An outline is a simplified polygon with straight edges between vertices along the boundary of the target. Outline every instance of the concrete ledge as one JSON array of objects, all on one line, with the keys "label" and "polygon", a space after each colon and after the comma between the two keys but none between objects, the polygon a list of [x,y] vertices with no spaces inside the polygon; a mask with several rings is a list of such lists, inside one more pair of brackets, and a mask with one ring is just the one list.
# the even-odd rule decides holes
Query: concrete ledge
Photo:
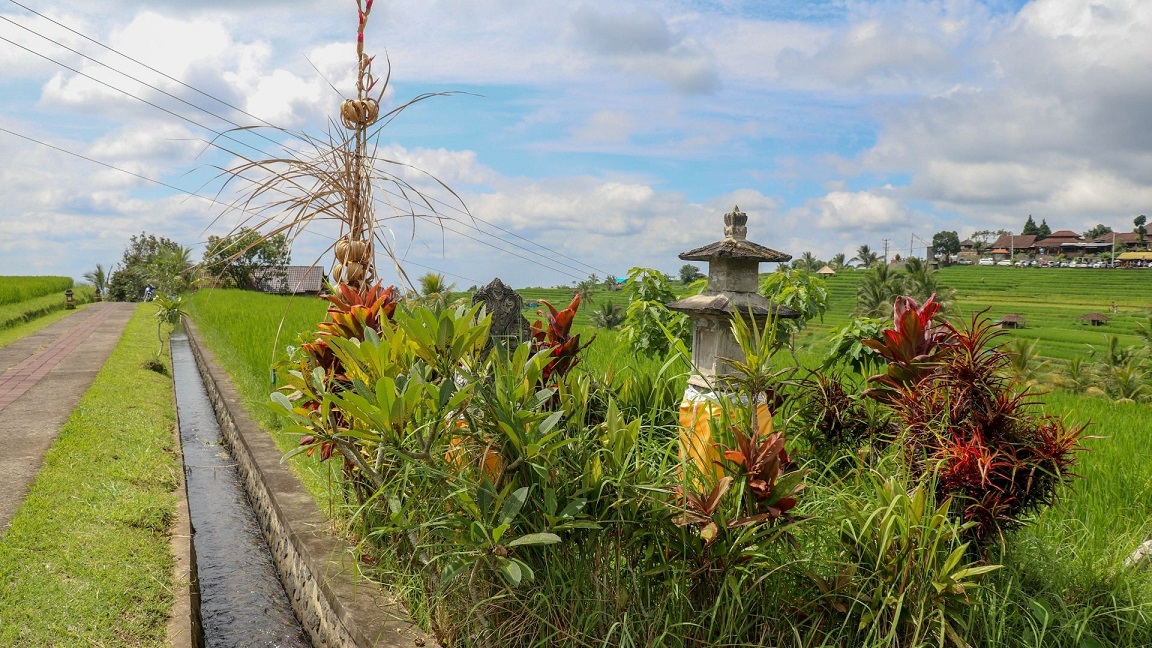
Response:
[{"label": "concrete ledge", "polygon": [[403,606],[374,584],[360,577],[351,546],[329,534],[330,522],[288,468],[270,436],[253,421],[226,373],[217,365],[211,351],[203,346],[194,325],[185,319],[186,331],[226,443],[237,461],[249,497],[272,552],[272,556],[296,614],[315,647],[405,647],[438,645],[412,622]]}]

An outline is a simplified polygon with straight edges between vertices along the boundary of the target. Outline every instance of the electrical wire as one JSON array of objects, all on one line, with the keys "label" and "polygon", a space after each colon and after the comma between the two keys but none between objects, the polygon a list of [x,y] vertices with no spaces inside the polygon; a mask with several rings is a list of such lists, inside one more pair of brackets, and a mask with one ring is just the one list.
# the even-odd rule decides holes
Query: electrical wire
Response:
[{"label": "electrical wire", "polygon": [[[215,129],[94,77],[66,64],[0,35],[0,39],[90,80],[209,132],[251,149],[266,157],[272,157],[268,153]],[[32,29],[0,15],[0,19],[116,73],[237,128],[239,124],[78,51]],[[8,1],[106,50],[144,67],[210,99],[248,116],[272,128],[278,128],[270,123],[141,62],[38,12],[15,0]],[[428,200],[453,210],[539,248],[551,254],[574,262],[586,268],[607,274],[604,270],[578,260],[497,225],[433,196],[425,196]],[[530,254],[542,257],[540,253],[529,249],[460,220],[449,218],[450,220]],[[556,269],[454,230],[450,231],[502,252],[555,271]],[[582,269],[545,256],[549,261],[577,271]],[[278,146],[282,145],[256,131],[257,135]],[[396,198],[406,198],[399,193],[383,190]],[[567,276],[581,277],[562,271],[558,271]],[[217,146],[212,142],[205,142],[210,146]]]}]

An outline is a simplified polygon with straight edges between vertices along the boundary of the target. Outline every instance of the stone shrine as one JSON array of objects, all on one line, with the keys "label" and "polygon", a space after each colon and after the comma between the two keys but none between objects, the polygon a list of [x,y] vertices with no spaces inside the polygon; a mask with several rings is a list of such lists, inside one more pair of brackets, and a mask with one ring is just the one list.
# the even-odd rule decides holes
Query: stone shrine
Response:
[{"label": "stone shrine", "polygon": [[733,375],[733,370],[722,358],[744,358],[731,330],[732,318],[738,314],[746,320],[750,315],[761,331],[770,317],[797,318],[800,314],[792,309],[776,304],[759,294],[759,263],[764,262],[788,262],[792,256],[746,240],[748,216],[736,207],[724,216],[724,239],[680,254],[678,258],[688,261],[703,261],[708,263],[708,288],[704,293],[667,304],[668,309],[688,314],[693,326],[692,360],[695,371],[688,381],[691,386],[708,391],[725,389],[725,377]]}]

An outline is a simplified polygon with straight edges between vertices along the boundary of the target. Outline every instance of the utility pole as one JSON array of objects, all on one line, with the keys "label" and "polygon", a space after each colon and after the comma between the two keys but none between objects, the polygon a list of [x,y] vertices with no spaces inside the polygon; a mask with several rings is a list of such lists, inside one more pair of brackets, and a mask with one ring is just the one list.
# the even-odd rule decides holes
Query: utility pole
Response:
[{"label": "utility pole", "polygon": [[910,258],[914,256],[914,243],[916,236],[914,232],[910,236],[909,252],[908,257]]},{"label": "utility pole", "polygon": [[888,261],[889,243],[890,243],[889,239],[883,239],[884,249],[884,263],[886,267],[888,265]]}]

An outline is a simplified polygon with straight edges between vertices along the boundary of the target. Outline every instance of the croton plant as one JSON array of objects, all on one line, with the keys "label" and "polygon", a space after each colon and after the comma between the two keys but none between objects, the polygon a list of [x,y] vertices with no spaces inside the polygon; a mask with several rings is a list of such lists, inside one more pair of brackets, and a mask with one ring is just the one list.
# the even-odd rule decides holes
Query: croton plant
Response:
[{"label": "croton plant", "polygon": [[885,372],[871,377],[867,394],[889,407],[902,427],[900,439],[907,463],[915,476],[935,476],[937,502],[952,497],[964,522],[974,522],[967,532],[976,543],[988,543],[1006,530],[1021,525],[1028,514],[1054,502],[1058,486],[1073,477],[1071,471],[1085,427],[1071,426],[1061,419],[1035,413],[1034,392],[1005,372],[1009,359],[996,342],[1003,333],[979,312],[958,326],[938,318],[939,305],[931,298],[921,306],[906,296],[895,301],[893,327],[883,332],[883,337],[862,342],[888,362]]}]

